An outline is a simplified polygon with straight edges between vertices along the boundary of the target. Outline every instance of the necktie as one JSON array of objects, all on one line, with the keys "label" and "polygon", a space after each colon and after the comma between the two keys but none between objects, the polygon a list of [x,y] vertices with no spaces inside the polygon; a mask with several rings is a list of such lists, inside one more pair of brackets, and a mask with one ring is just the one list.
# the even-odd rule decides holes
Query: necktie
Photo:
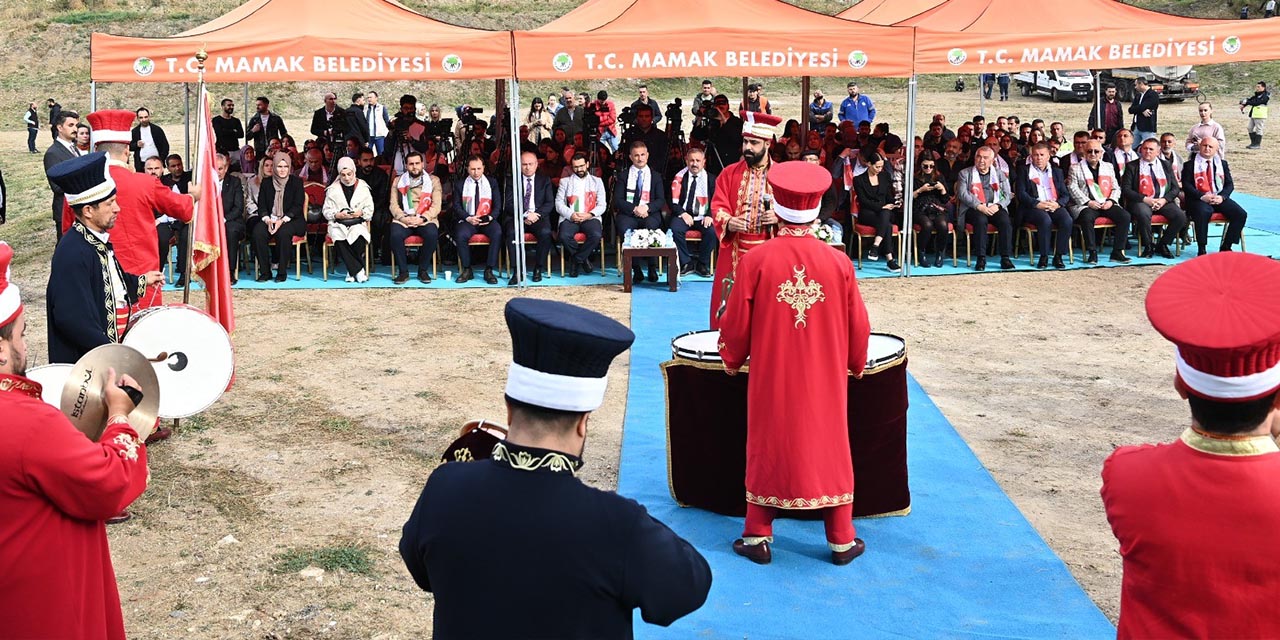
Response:
[{"label": "necktie", "polygon": [[532,197],[533,196],[532,189],[532,182],[530,177],[526,177],[525,182],[525,211],[527,212],[533,210]]},{"label": "necktie", "polygon": [[636,176],[637,174],[635,192],[633,200],[633,204],[640,204],[641,196],[643,185],[643,173],[641,169],[636,169]]},{"label": "necktie", "polygon": [[684,210],[692,215],[696,215],[698,213],[693,210],[694,204],[696,201],[696,195],[698,188],[698,180],[701,174],[697,175],[690,174],[692,178],[687,190],[688,192],[685,197]]},{"label": "necktie", "polygon": [[478,205],[478,201],[480,197],[480,185],[478,180],[473,179],[474,189],[474,194],[470,206],[471,210],[470,212],[472,216],[476,215]]}]

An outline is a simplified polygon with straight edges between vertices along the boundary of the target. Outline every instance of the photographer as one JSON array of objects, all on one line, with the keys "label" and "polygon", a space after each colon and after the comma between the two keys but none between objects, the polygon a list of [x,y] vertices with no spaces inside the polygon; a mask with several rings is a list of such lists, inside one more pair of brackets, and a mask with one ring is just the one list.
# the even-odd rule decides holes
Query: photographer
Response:
[{"label": "photographer", "polygon": [[417,98],[409,93],[399,98],[400,109],[391,121],[390,136],[386,146],[386,154],[391,157],[394,170],[397,176],[405,171],[404,160],[409,153],[416,151],[420,153],[425,146],[426,124],[416,116],[417,104]]},{"label": "photographer", "polygon": [[704,130],[694,130],[694,138],[706,143],[707,166],[710,171],[718,175],[727,166],[739,161],[741,156],[743,120],[729,111],[729,99],[723,94],[718,94],[713,101],[714,110]]},{"label": "photographer", "polygon": [[598,92],[597,97],[592,109],[598,119],[598,131],[599,141],[608,147],[611,153],[616,152],[618,144],[618,129],[617,125],[618,115],[615,103],[609,99],[607,92],[602,90]]},{"label": "photographer", "polygon": [[330,141],[337,139],[345,139],[346,123],[345,113],[339,111],[336,106],[336,93],[327,93],[324,97],[324,106],[314,112],[310,130],[313,136]]},{"label": "photographer", "polygon": [[633,143],[639,141],[644,143],[647,150],[647,166],[657,175],[665,177],[667,164],[669,156],[668,136],[654,126],[655,111],[647,105],[640,105],[634,108],[635,125],[627,130],[623,136],[621,148],[626,149],[631,149]]}]

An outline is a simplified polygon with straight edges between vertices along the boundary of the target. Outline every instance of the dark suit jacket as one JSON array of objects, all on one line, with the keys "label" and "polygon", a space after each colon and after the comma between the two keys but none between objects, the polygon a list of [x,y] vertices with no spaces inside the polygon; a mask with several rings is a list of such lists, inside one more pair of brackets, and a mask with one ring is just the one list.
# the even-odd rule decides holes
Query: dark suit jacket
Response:
[{"label": "dark suit jacket", "polygon": [[236,221],[243,224],[245,220],[245,198],[243,186],[239,178],[233,174],[228,173],[223,181],[221,195],[224,208],[224,217],[226,221]]},{"label": "dark suit jacket", "polygon": [[[538,172],[533,178],[533,193],[534,197],[533,210],[543,219],[549,219],[555,217],[555,203],[556,189],[547,177]],[[504,225],[513,223],[515,214],[524,214],[523,196],[518,194],[509,194],[504,200],[504,208],[502,214],[502,221]],[[525,178],[522,173],[518,178],[522,189]],[[515,202],[515,198],[521,198],[518,206]]]},{"label": "dark suit jacket", "polygon": [[[1121,180],[1122,195],[1126,203],[1130,205],[1137,202],[1141,202],[1144,196],[1139,189],[1139,179],[1142,159],[1129,162],[1124,176]],[[1161,158],[1157,160],[1161,163],[1167,182],[1168,191],[1164,196],[1167,200],[1175,201],[1181,193],[1179,171],[1174,169],[1168,161]]]},{"label": "dark suit jacket", "polygon": [[[706,176],[707,186],[707,213],[710,214],[710,201],[714,198],[716,181],[718,176],[712,173],[704,167],[703,172]],[[671,216],[676,216],[681,215],[686,212],[682,202],[675,200],[674,189],[671,191],[672,198],[670,205]],[[690,189],[690,184],[683,185],[680,200],[684,200]],[[686,174],[685,180],[689,181],[689,174]]]},{"label": "dark suit jacket", "polygon": [[390,179],[387,173],[377,167],[373,167],[371,171],[367,174],[357,171],[359,178],[364,181],[368,186],[375,205],[375,219],[382,221],[390,220]]},{"label": "dark suit jacket", "polygon": [[[634,194],[629,197],[628,191],[633,189],[635,181],[629,178],[629,169],[632,167],[628,164],[617,171],[613,200],[615,211],[621,215],[634,216],[635,206],[633,200]],[[667,203],[665,195],[666,191],[664,184],[665,180],[660,172],[650,165],[650,179],[653,184],[649,185],[650,197],[648,206],[649,214],[664,217],[663,209]]]},{"label": "dark suit jacket", "polygon": [[[166,135],[161,127],[153,123],[150,126],[152,136],[162,163],[167,164],[166,159],[170,152],[170,146]],[[130,149],[133,153],[135,171],[141,173],[144,169],[144,162],[141,158],[139,152],[141,148],[141,126],[135,126],[131,131],[131,138]]]},{"label": "dark suit jacket", "polygon": [[[321,107],[314,112],[310,128],[310,132],[317,137],[321,137],[325,136],[328,129],[329,118],[324,107]],[[339,118],[341,122],[345,125],[346,121],[346,110],[335,106],[333,118]]]},{"label": "dark suit jacket", "polygon": [[[1157,132],[1157,121],[1159,102],[1159,95],[1153,90],[1149,89],[1144,94],[1135,97],[1134,103],[1129,107],[1128,112],[1133,115],[1133,128],[1140,131]],[[1152,112],[1151,116],[1145,116],[1141,113],[1149,108]]]},{"label": "dark suit jacket", "polygon": [[359,140],[362,146],[367,146],[369,141],[369,124],[361,106],[353,104],[346,109],[347,125],[347,130],[346,134],[348,138],[353,137]]},{"label": "dark suit jacket", "polygon": [[[1194,160],[1197,154],[1193,154],[1184,164],[1181,177],[1184,190],[1188,201],[1199,200],[1205,192],[1198,190],[1194,178],[1195,164]],[[1227,161],[1222,160],[1223,178],[1223,186],[1218,195],[1225,199],[1229,199],[1234,189],[1233,179]]]},{"label": "dark suit jacket", "polygon": [[[1033,210],[1040,201],[1038,190],[1029,177],[1030,167],[1026,167],[1018,171],[1014,184],[1017,201],[1019,205]],[[1062,170],[1050,162],[1049,166],[1052,172],[1057,196],[1056,200],[1061,207],[1067,207],[1070,201],[1070,196],[1064,179]]]},{"label": "dark suit jacket", "polygon": [[[455,180],[451,209],[453,215],[456,221],[463,221],[468,215],[463,203],[464,184],[471,179],[464,175]],[[501,215],[502,197],[502,192],[494,178],[486,175],[485,179],[489,182],[492,198],[492,208],[490,214],[496,219]]]},{"label": "dark suit jacket", "polygon": [[[61,142],[55,141],[46,151],[43,158],[44,168],[47,174],[49,169],[63,161],[76,157],[75,153]],[[53,193],[52,210],[56,219],[61,219],[63,206],[65,199],[62,190],[53,181],[47,181]]]},{"label": "dark suit jacket", "polygon": [[[285,125],[280,117],[274,113],[269,113],[265,130],[261,129],[261,118],[256,112],[246,119],[245,125],[247,141],[252,141],[258,158],[264,153],[270,140],[281,138],[288,133]],[[257,131],[253,129],[259,127]]]},{"label": "dark suit jacket", "polygon": [[[300,221],[305,225],[304,198],[304,191],[302,179],[297,176],[290,176],[286,184],[283,202],[283,211],[285,216],[290,218],[291,223]],[[273,179],[265,179],[260,187],[258,201],[258,212],[264,219],[272,213],[275,194],[275,188]]]},{"label": "dark suit jacket", "polygon": [[[108,318],[109,303],[105,289],[101,254],[80,230],[80,226],[73,226],[58,243],[53,255],[51,269],[46,291],[46,307],[49,363],[74,363],[82,356],[94,348],[111,342],[107,335],[107,322],[115,323],[114,310]],[[140,277],[120,270],[119,274],[124,286],[128,303],[135,304],[143,289]]]}]

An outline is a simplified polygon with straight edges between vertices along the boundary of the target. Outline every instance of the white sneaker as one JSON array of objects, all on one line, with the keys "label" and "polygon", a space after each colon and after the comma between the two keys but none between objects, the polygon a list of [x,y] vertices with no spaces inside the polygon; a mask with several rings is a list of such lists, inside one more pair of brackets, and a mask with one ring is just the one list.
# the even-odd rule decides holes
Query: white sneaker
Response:
[{"label": "white sneaker", "polygon": [[355,278],[349,275],[345,277],[345,282],[350,283],[355,282]]},{"label": "white sneaker", "polygon": [[355,277],[356,282],[362,283],[367,282],[369,278],[365,271],[361,270]]}]

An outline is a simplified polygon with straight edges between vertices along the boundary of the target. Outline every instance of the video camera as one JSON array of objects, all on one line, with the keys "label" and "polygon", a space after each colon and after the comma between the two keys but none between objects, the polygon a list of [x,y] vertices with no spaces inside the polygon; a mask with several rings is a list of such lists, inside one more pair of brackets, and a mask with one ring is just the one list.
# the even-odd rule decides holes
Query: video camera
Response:
[{"label": "video camera", "polygon": [[676,97],[673,102],[669,104],[663,114],[668,124],[668,132],[677,131],[681,131],[682,119],[682,98]]},{"label": "video camera", "polygon": [[483,109],[470,106],[471,105],[464,105],[459,107],[457,112],[460,120],[464,127],[474,127],[477,121],[476,115],[485,113]]}]

